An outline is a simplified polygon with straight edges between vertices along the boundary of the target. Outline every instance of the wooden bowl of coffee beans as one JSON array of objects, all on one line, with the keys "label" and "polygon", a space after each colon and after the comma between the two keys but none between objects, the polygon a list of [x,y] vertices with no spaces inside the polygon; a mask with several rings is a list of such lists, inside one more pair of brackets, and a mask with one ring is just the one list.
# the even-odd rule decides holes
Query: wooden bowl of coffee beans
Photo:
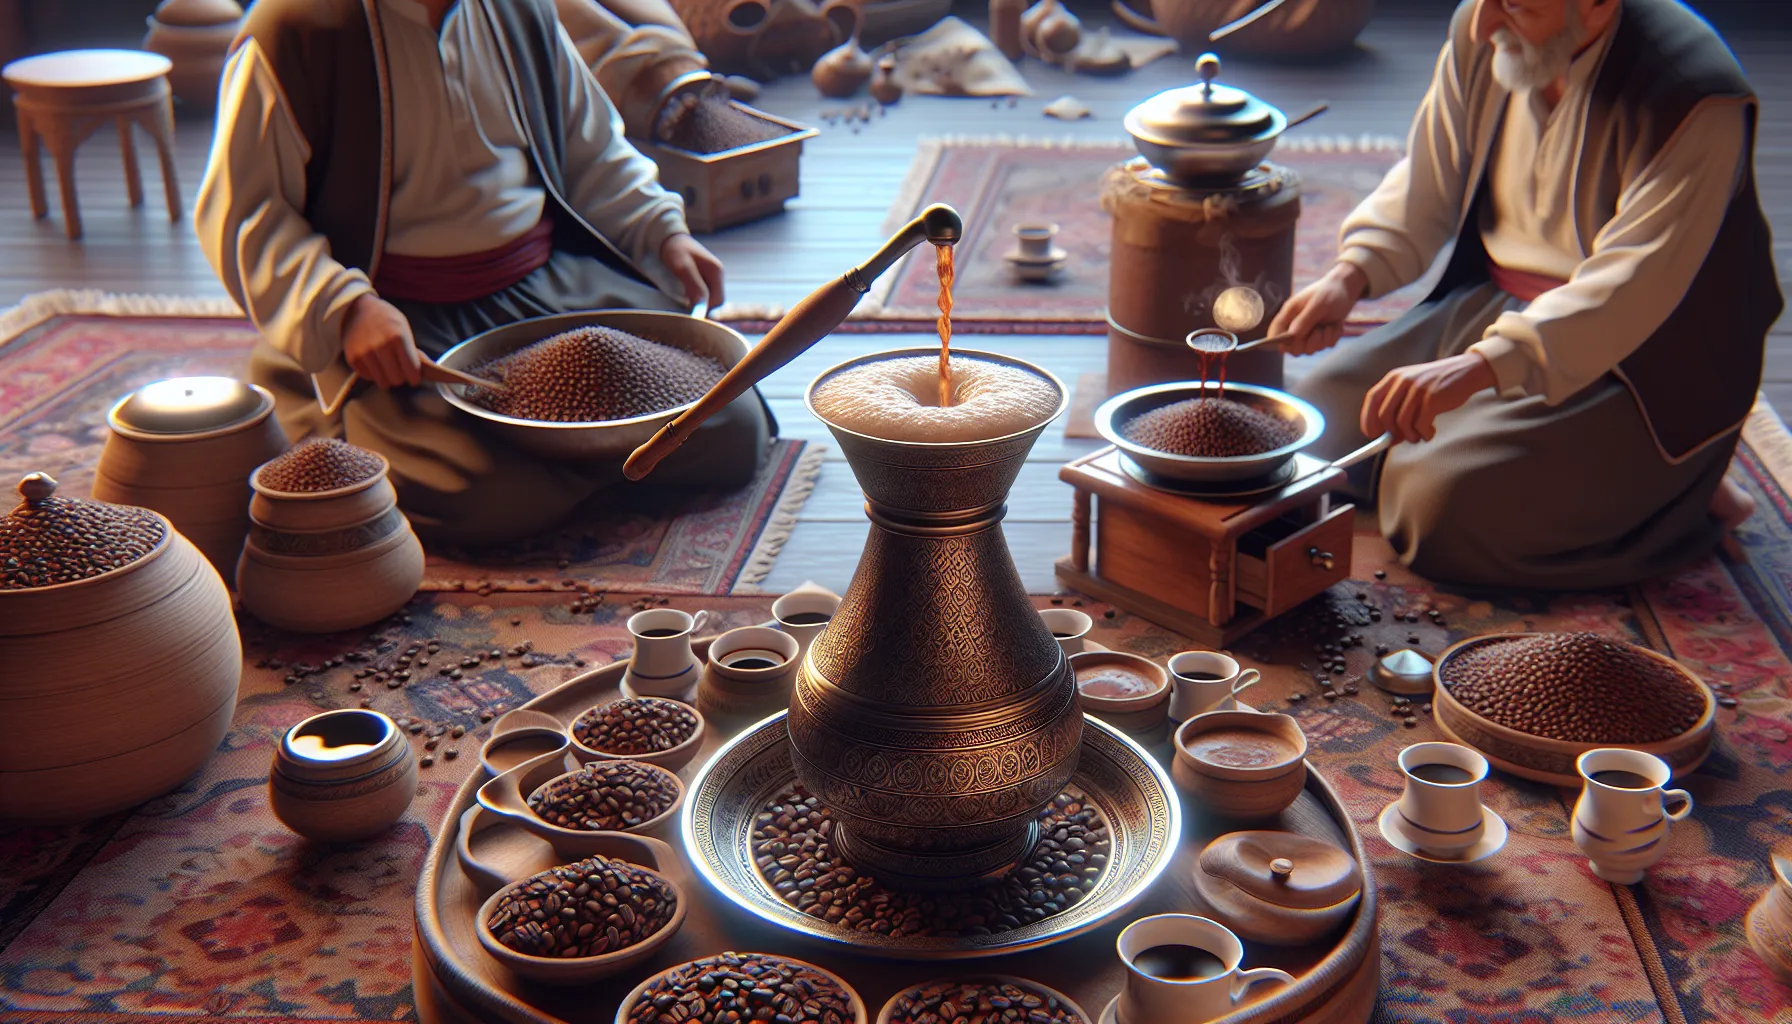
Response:
[{"label": "wooden bowl of coffee beans", "polygon": [[1005,975],[974,975],[929,981],[900,991],[883,1006],[875,1024],[927,1024],[962,1020],[981,1021],[991,1024],[1092,1024],[1092,1019],[1076,1002],[1057,990],[1033,981]]},{"label": "wooden bowl of coffee beans", "polygon": [[[851,986],[832,972],[806,962],[772,954],[727,952],[678,965],[646,979],[624,998],[615,1016],[615,1024],[659,1024],[669,1018],[689,1024],[728,1024],[766,1020],[787,1020],[795,1024],[869,1024],[867,1008]],[[766,1005],[773,1009],[770,1015],[755,1015]]]},{"label": "wooden bowl of coffee beans", "polygon": [[747,351],[746,339],[731,328],[707,319],[678,313],[641,310],[608,310],[554,315],[520,321],[480,333],[450,349],[437,362],[443,366],[504,384],[502,391],[441,382],[435,385],[448,402],[520,447],[544,456],[580,459],[626,456],[709,390]]},{"label": "wooden bowl of coffee beans", "polygon": [[574,756],[583,764],[603,760],[625,759],[659,766],[675,772],[690,761],[700,749],[705,730],[704,718],[694,707],[679,701],[656,697],[625,697],[591,708],[578,717],[569,728]]},{"label": "wooden bowl of coffee beans", "polygon": [[548,870],[501,889],[485,901],[477,915],[477,936],[484,950],[520,977],[555,985],[581,984],[622,972],[646,960],[675,935],[685,919],[688,901],[674,882],[649,867],[599,855]]},{"label": "wooden bowl of coffee beans", "polygon": [[1588,633],[1512,633],[1469,638],[1445,650],[1434,667],[1436,720],[1448,738],[1481,751],[1494,767],[1527,779],[1573,787],[1582,784],[1574,764],[1581,754],[1600,747],[1620,747],[1652,753],[1670,764],[1676,776],[1697,769],[1709,752],[1717,703],[1711,689],[1677,662],[1645,647]]},{"label": "wooden bowl of coffee beans", "polygon": [[656,765],[628,759],[598,760],[545,782],[531,793],[526,802],[537,818],[553,828],[580,831],[615,831],[645,833],[663,824],[677,812],[685,792],[684,784],[672,770]]}]

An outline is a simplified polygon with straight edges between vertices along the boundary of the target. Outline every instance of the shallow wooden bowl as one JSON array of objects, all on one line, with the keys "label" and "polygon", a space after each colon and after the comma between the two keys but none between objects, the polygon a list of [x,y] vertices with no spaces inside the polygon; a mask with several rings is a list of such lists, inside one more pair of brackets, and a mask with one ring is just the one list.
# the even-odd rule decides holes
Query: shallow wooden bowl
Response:
[{"label": "shallow wooden bowl", "polygon": [[1036,981],[1003,974],[974,974],[938,979],[911,986],[895,994],[885,1003],[876,1019],[876,1024],[893,1024],[899,1000],[914,990],[940,983],[989,983],[1008,984],[1057,1001],[1074,1014],[1081,1024],[1094,1024],[1094,1020],[1076,1001],[1059,991]]},{"label": "shallow wooden bowl", "polygon": [[492,932],[487,923],[502,899],[515,888],[527,883],[528,879],[520,880],[495,892],[480,906],[475,924],[479,941],[486,952],[518,976],[550,985],[577,985],[600,979],[627,970],[648,959],[677,933],[684,922],[688,910],[689,894],[653,867],[634,865],[662,882],[675,894],[676,904],[673,916],[657,931],[632,946],[595,956],[564,958],[541,957],[517,952],[503,945]]},{"label": "shallow wooden bowl", "polygon": [[[1290,716],[1241,710],[1211,711],[1188,719],[1174,731],[1175,756],[1170,771],[1178,788],[1214,812],[1238,819],[1261,819],[1275,816],[1292,804],[1306,784],[1306,741],[1297,723]],[[1188,745],[1195,736],[1217,728],[1233,728],[1269,733],[1296,749],[1293,757],[1259,767],[1220,766],[1193,756]]]},{"label": "shallow wooden bowl", "polygon": [[[629,754],[609,752],[588,746],[578,739],[575,730],[579,722],[587,715],[613,702],[597,705],[580,714],[567,728],[573,754],[583,764],[601,760],[631,760],[658,766],[675,772],[693,759],[701,747],[706,729],[705,717],[696,707],[688,705],[682,705],[696,717],[696,728],[686,740],[676,746],[663,751],[641,754]],[[644,700],[657,700],[678,704],[683,703],[656,697],[638,697]]]},{"label": "shallow wooden bowl", "polygon": [[[528,802],[534,793],[579,773],[585,766],[564,772],[564,749],[531,760],[497,776],[479,789],[477,799],[481,806],[510,819],[558,847],[567,839],[573,839],[595,830],[569,828],[551,823],[540,816]],[[670,821],[681,807],[685,796],[685,785],[673,770],[636,760],[670,782],[674,791],[673,799],[664,810],[637,825],[609,830],[630,833],[649,833]]]},{"label": "shallow wooden bowl", "polygon": [[[1171,691],[1170,675],[1163,667],[1141,656],[1111,650],[1086,650],[1070,656],[1069,661],[1078,678],[1078,702],[1083,711],[1131,734],[1156,736],[1167,723]],[[1141,675],[1157,684],[1157,689],[1149,693],[1128,697],[1109,697],[1085,693],[1079,684],[1082,674],[1106,666],[1113,666]]]},{"label": "shallow wooden bowl", "polygon": [[1475,645],[1514,638],[1544,635],[1539,633],[1508,633],[1469,638],[1450,646],[1439,657],[1433,670],[1435,719],[1448,738],[1483,753],[1492,766],[1522,778],[1576,788],[1584,784],[1576,769],[1576,760],[1587,751],[1608,747],[1622,747],[1649,753],[1667,762],[1676,778],[1697,769],[1709,754],[1717,705],[1712,691],[1698,678],[1674,660],[1645,647],[1631,645],[1633,649],[1672,668],[1703,695],[1705,707],[1699,721],[1681,735],[1650,744],[1579,743],[1557,740],[1520,732],[1487,719],[1456,700],[1444,682],[1447,664],[1459,653]]},{"label": "shallow wooden bowl", "polygon": [[[812,963],[781,954],[744,950],[740,952],[772,957],[813,970],[834,982],[847,996],[853,1015],[849,1024],[869,1024],[870,1019],[865,1004],[855,989],[837,974]],[[651,976],[632,989],[618,1007],[614,1024],[627,1024],[630,1013],[637,1002],[655,981],[685,965],[681,963]]]}]

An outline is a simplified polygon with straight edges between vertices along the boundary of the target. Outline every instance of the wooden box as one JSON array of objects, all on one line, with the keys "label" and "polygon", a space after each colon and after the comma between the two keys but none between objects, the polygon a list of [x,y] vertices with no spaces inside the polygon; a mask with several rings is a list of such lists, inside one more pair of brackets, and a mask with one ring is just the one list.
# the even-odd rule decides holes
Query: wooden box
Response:
[{"label": "wooden box", "polygon": [[1319,460],[1299,454],[1291,483],[1249,498],[1205,499],[1154,489],[1126,474],[1116,449],[1108,447],[1067,464],[1059,476],[1075,488],[1072,552],[1055,566],[1063,583],[1215,647],[1221,647],[1349,577],[1354,505],[1331,503],[1330,494],[1344,484],[1344,473]]},{"label": "wooden box", "polygon": [[684,197],[687,223],[694,234],[708,233],[782,211],[785,203],[799,194],[799,164],[804,141],[817,135],[819,131],[732,101],[740,111],[788,130],[784,136],[707,155],[642,139],[631,140],[638,149],[658,164],[662,186]]}]

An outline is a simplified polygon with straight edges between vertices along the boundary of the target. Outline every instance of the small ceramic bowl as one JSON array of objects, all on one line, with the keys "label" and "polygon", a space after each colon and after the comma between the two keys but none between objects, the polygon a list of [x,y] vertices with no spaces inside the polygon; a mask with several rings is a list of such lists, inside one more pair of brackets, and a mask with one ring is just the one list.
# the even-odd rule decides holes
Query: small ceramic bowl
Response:
[{"label": "small ceramic bowl", "polygon": [[[775,959],[810,970],[832,981],[846,996],[852,1016],[845,1024],[871,1024],[867,1009],[862,999],[850,984],[833,972],[809,962],[783,955],[767,953],[751,953],[743,955],[752,955]],[[622,1000],[615,1017],[615,1024],[627,1024],[636,1003],[643,998],[650,988],[672,973],[699,961],[687,961],[651,976],[640,983]],[[715,958],[707,957],[701,959],[708,960]]]},{"label": "small ceramic bowl", "polygon": [[[1307,773],[1304,759],[1308,746],[1296,720],[1286,715],[1234,710],[1209,712],[1191,717],[1176,730],[1172,777],[1179,789],[1217,813],[1245,819],[1273,817],[1292,804],[1304,787]],[[1221,745],[1216,734],[1221,732],[1242,742]],[[1220,748],[1233,751],[1231,756],[1216,756]]]},{"label": "small ceramic bowl", "polygon": [[[657,814],[637,824],[612,830],[632,833],[645,833],[650,832],[672,819],[676,814],[685,796],[685,787],[675,772],[660,766],[637,761],[628,762],[660,777],[671,785],[674,793],[668,805]],[[579,774],[584,770],[583,765],[580,769],[554,776],[529,789],[530,779],[520,780],[523,787],[524,804],[529,808],[531,816],[543,827],[559,831],[592,831],[587,829],[571,829],[551,823],[542,818],[529,801],[536,795]]]},{"label": "small ceramic bowl", "polygon": [[[1164,668],[1141,656],[1113,651],[1085,651],[1069,657],[1069,661],[1077,677],[1079,704],[1083,710],[1147,744],[1161,742],[1167,731],[1171,690],[1169,674]],[[1098,682],[1105,674],[1118,684],[1135,679],[1142,680],[1148,685],[1135,692],[1105,692]],[[1115,685],[1105,689],[1117,691],[1124,687]],[[1096,683],[1087,689],[1085,683]]]},{"label": "small ceramic bowl", "polygon": [[496,891],[480,907],[475,921],[478,940],[487,953],[520,977],[551,985],[577,985],[604,978],[632,968],[648,959],[678,932],[687,915],[689,896],[673,881],[650,866],[635,864],[636,868],[665,885],[676,897],[676,906],[672,917],[657,931],[631,946],[594,956],[578,957],[541,957],[515,951],[501,943],[487,924],[499,905],[510,892],[532,880],[524,879]]},{"label": "small ceramic bowl", "polygon": [[564,728],[541,725],[525,725],[494,735],[482,745],[479,755],[481,764],[488,775],[494,777],[544,755],[570,750],[572,742],[570,735]]},{"label": "small ceramic bowl", "polygon": [[700,749],[705,734],[705,721],[703,715],[694,707],[685,703],[657,697],[638,697],[630,699],[656,702],[673,706],[694,716],[696,724],[690,736],[675,746],[661,751],[646,753],[628,753],[608,751],[590,746],[579,739],[577,731],[580,724],[615,702],[608,702],[585,711],[567,729],[573,754],[582,763],[603,760],[625,759],[656,765],[675,772],[690,761]]},{"label": "small ceramic bowl", "polygon": [[326,711],[298,723],[282,737],[273,756],[268,785],[271,808],[279,820],[294,832],[318,842],[343,843],[368,839],[387,831],[403,817],[417,790],[418,764],[407,738],[387,716],[375,711],[355,708]]},{"label": "small ceramic bowl", "polygon": [[731,630],[718,636],[711,644],[697,691],[697,705],[704,713],[730,717],[762,718],[789,705],[802,650],[798,637],[779,629],[761,626],[748,626]]},{"label": "small ceramic bowl", "polygon": [[895,1024],[899,1019],[898,1012],[902,1001],[918,990],[942,984],[996,984],[1012,986],[1037,996],[1055,1000],[1083,1024],[1093,1024],[1093,1020],[1081,1006],[1064,994],[1038,982],[1012,976],[996,974],[974,974],[937,979],[906,988],[894,995],[885,1003],[876,1020],[876,1024]]}]

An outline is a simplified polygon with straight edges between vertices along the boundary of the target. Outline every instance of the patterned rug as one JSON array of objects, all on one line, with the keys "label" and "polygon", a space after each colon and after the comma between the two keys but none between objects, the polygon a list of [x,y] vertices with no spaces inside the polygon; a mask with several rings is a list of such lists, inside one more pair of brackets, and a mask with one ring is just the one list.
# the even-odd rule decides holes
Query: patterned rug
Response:
[{"label": "patterned rug", "polygon": [[[1006,140],[923,140],[885,229],[894,231],[929,203],[946,201],[967,214],[954,291],[956,320],[1045,321],[1105,332],[1111,219],[1098,203],[1100,178],[1112,165],[1137,155],[1130,142],[1070,143]],[[1369,139],[1355,144],[1325,139],[1283,139],[1273,158],[1297,171],[1301,180],[1301,213],[1296,232],[1293,279],[1297,287],[1318,278],[1337,255],[1337,233],[1346,215],[1371,191],[1400,156],[1399,141]],[[881,278],[866,301],[884,318],[926,319],[937,302],[937,279],[931,259],[909,256]],[[1067,270],[1050,284],[1017,283],[1008,273],[1002,257],[1013,248],[1012,226],[1024,222],[1055,222],[1061,226],[1056,243],[1068,253]],[[1358,326],[1387,322],[1422,298],[1423,283],[1357,307],[1352,322]]]},{"label": "patterned rug", "polygon": [[[823,451],[800,440],[778,440],[758,476],[747,487],[731,492],[661,492],[631,488],[601,493],[568,520],[578,526],[500,548],[430,550],[424,590],[543,589],[562,579],[577,579],[597,587],[703,594],[754,588],[768,572],[820,470]],[[93,471],[107,435],[105,413],[116,399],[141,384],[166,377],[203,374],[240,375],[256,332],[237,316],[176,316],[176,310],[209,310],[210,304],[185,305],[182,300],[136,300],[156,313],[133,315],[133,299],[65,293],[33,297],[0,322],[0,481],[14,482],[33,470],[48,470],[76,495],[90,493]]]}]

